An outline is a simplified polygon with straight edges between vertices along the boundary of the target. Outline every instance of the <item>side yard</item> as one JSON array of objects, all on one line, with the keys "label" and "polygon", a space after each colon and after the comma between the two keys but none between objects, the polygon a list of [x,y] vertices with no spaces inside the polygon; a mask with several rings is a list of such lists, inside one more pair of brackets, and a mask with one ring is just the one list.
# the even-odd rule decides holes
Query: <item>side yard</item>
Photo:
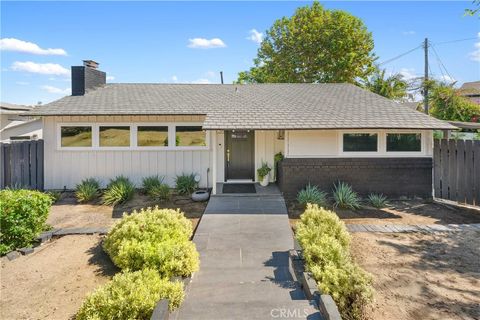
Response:
[{"label": "side yard", "polygon": [[398,234],[366,233],[354,233],[352,241],[352,254],[356,262],[374,276],[373,286],[376,291],[374,304],[367,314],[372,319],[378,320],[417,319],[480,319],[480,314],[480,231],[427,234],[420,233]]},{"label": "side yard", "polygon": [[[102,247],[105,237],[98,235],[69,235],[53,239],[39,247],[32,253],[10,261],[5,256],[1,258],[1,278],[0,319],[73,319],[87,296],[100,286],[110,281],[115,274],[120,274],[120,269],[116,267]],[[73,192],[64,192],[56,203],[52,205],[46,222],[52,229],[92,227],[105,227],[110,228],[126,213],[143,208],[159,206],[161,208],[179,208],[192,224],[194,231],[206,207],[206,202],[193,202],[189,197],[179,195],[173,192],[167,200],[155,200],[141,192],[136,191],[130,200],[113,206],[103,205],[100,197],[88,203],[78,203]]]}]

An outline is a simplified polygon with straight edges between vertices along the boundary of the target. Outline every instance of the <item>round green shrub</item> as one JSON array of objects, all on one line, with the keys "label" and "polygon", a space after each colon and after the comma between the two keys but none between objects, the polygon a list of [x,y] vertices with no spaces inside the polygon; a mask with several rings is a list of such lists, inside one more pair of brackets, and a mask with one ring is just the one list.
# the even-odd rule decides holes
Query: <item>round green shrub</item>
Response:
[{"label": "round green shrub", "polygon": [[339,241],[343,248],[348,248],[350,241],[350,236],[344,224],[334,212],[327,210],[316,205],[308,204],[306,209],[301,216],[301,221],[296,226],[296,236],[303,249],[314,243],[324,235],[330,236]]},{"label": "round green shrub", "polygon": [[144,269],[140,271],[132,272],[128,271],[114,276],[112,280],[98,289],[87,297],[76,316],[76,320],[99,319],[123,319],[149,319],[157,302],[162,299],[169,299],[169,309],[174,310],[180,305],[184,298],[183,283],[179,282],[172,282],[161,278],[159,274],[154,270],[148,269]]},{"label": "round green shrub", "polygon": [[30,245],[34,240],[45,228],[48,215],[52,202],[52,198],[48,195],[41,192],[29,190],[7,190],[0,190],[0,223],[1,227],[0,236],[0,254],[5,254],[14,249],[24,247]]},{"label": "round green shrub", "polygon": [[160,209],[156,207],[143,209],[139,212],[135,211],[130,216],[125,216],[110,231],[104,241],[104,248],[116,265],[123,269],[137,270],[148,267],[155,268],[162,277],[183,276],[189,276],[199,268],[199,257],[195,245],[190,241],[193,231],[192,223],[178,210],[168,209]]}]

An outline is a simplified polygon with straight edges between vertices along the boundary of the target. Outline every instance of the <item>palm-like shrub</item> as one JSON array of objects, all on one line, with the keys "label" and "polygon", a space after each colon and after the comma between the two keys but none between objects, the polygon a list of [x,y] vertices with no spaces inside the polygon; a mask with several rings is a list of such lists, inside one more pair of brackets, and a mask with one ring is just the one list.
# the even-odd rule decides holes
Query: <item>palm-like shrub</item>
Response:
[{"label": "palm-like shrub", "polygon": [[75,190],[75,194],[77,201],[81,203],[88,202],[93,200],[99,196],[100,183],[96,179],[92,178],[88,178],[81,181],[81,183],[76,185]]},{"label": "palm-like shrub", "polygon": [[179,282],[171,282],[166,279],[162,279],[160,275],[154,270],[148,269],[134,272],[127,271],[113,277],[112,281],[99,288],[87,297],[77,314],[76,319],[80,320],[95,319],[150,319],[156,304],[160,299],[168,299],[169,303],[169,309],[174,310],[180,305],[184,298],[183,283]]},{"label": "palm-like shrub", "polygon": [[192,223],[179,211],[171,209],[155,209],[148,208],[139,212],[135,211],[129,216],[125,216],[109,232],[104,242],[104,248],[116,265],[123,269],[137,270],[145,268],[152,268],[157,270],[162,277],[168,278],[174,276],[189,276],[199,268],[199,257],[194,243],[190,241],[193,231]]},{"label": "palm-like shrub", "polygon": [[184,195],[189,195],[194,192],[197,185],[197,184],[195,180],[195,176],[192,172],[192,174],[184,174],[177,176],[175,181],[176,183],[176,189],[179,194]]},{"label": "palm-like shrub", "polygon": [[320,206],[325,206],[327,196],[325,192],[319,190],[318,187],[309,183],[306,187],[298,192],[297,196],[297,200],[300,204],[305,206],[309,203],[312,204],[316,204]]},{"label": "palm-like shrub", "polygon": [[143,190],[147,195],[151,189],[159,186],[162,185],[164,178],[157,175],[153,176],[151,176],[143,178],[142,181],[142,186]]},{"label": "palm-like shrub", "polygon": [[157,200],[164,201],[169,199],[170,198],[171,192],[170,187],[166,184],[162,184],[153,187],[149,190],[148,194],[152,199]]},{"label": "palm-like shrub", "polygon": [[360,199],[357,193],[353,191],[351,186],[349,184],[342,182],[338,182],[334,187],[333,194],[334,202],[334,206],[346,209],[357,209],[361,207],[360,203]]},{"label": "palm-like shrub", "polygon": [[123,176],[119,176],[112,180],[111,180],[106,189],[103,196],[103,203],[107,205],[115,205],[123,203],[129,200],[133,197],[135,190],[135,186],[127,177]]},{"label": "palm-like shrub", "polygon": [[373,194],[369,194],[368,199],[371,205],[377,208],[383,208],[387,206],[387,197],[382,194],[375,194],[371,193]]}]

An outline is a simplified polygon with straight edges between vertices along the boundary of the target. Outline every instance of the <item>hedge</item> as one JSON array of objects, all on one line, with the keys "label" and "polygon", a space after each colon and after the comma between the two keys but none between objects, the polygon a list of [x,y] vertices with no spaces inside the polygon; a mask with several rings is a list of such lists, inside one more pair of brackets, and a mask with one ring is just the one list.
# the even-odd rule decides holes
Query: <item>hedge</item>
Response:
[{"label": "hedge", "polygon": [[52,204],[52,198],[48,195],[41,192],[29,190],[8,190],[0,190],[0,224],[1,228],[0,235],[0,254],[3,255],[14,249],[31,245],[35,238],[46,228],[46,222],[50,208]]},{"label": "hedge", "polygon": [[296,237],[302,247],[307,269],[317,282],[320,292],[330,294],[336,303],[343,319],[364,319],[366,308],[373,298],[372,277],[358,266],[353,260],[350,253],[350,236],[344,224],[334,212],[309,204],[296,227]]}]

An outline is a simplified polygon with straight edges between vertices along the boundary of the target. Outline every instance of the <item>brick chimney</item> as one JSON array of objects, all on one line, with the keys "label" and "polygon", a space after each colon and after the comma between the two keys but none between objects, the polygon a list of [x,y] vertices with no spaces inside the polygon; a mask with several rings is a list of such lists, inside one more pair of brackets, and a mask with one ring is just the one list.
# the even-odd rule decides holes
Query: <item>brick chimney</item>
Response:
[{"label": "brick chimney", "polygon": [[98,70],[99,63],[93,60],[83,60],[83,66],[71,66],[72,95],[75,96],[83,95],[89,91],[105,85],[106,83],[106,73]]}]

